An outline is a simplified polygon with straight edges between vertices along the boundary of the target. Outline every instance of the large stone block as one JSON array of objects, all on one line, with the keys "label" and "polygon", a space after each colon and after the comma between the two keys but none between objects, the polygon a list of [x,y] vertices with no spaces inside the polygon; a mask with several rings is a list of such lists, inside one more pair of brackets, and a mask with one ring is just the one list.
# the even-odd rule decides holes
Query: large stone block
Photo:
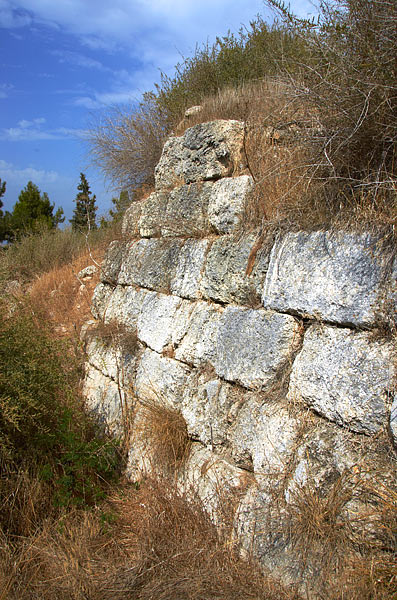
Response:
[{"label": "large stone block", "polygon": [[238,121],[220,121],[199,124],[190,128],[180,137],[171,137],[165,144],[162,155],[155,172],[156,190],[170,189],[184,183],[190,183],[198,181],[214,180],[231,175],[235,172],[243,169],[246,163],[243,144],[244,132],[244,124]]},{"label": "large stone block", "polygon": [[299,422],[297,418],[288,412],[288,410],[277,402],[268,402],[263,397],[252,394],[247,394],[245,400],[242,404],[228,435],[229,442],[231,446],[233,456],[238,465],[244,466],[251,464],[254,472],[259,479],[263,476],[275,475],[288,466],[296,446],[299,429]]},{"label": "large stone block", "polygon": [[94,329],[88,329],[85,335],[86,343],[85,349],[88,361],[94,367],[123,387],[128,385],[132,380],[136,359],[136,355],[138,348],[135,337],[129,349],[127,345],[120,342],[120,336],[115,332],[113,340],[105,339],[101,338],[99,331]]},{"label": "large stone block", "polygon": [[340,233],[319,231],[312,233],[301,232],[287,234],[284,238],[276,243],[272,251],[262,299],[264,306],[278,311],[312,315],[323,320],[345,325],[370,326],[374,324],[379,307],[380,298],[384,298],[384,291],[388,284],[388,264],[387,257],[377,250],[376,239],[367,234]]},{"label": "large stone block", "polygon": [[174,346],[178,344],[183,337],[187,329],[193,306],[189,301],[173,296],[148,292],[143,301],[137,324],[139,340],[143,342],[153,350],[160,353],[169,345]]},{"label": "large stone block", "polygon": [[109,302],[114,290],[114,286],[108,284],[100,283],[96,286],[94,291],[91,303],[91,312],[95,319],[103,319]]},{"label": "large stone block", "polygon": [[183,241],[174,239],[142,239],[130,246],[127,252],[118,277],[118,283],[124,285],[135,285],[162,292],[169,292],[172,278],[174,277],[175,271]]},{"label": "large stone block", "polygon": [[208,208],[208,212],[209,222],[218,233],[223,234],[229,234],[234,232],[240,224],[244,214],[246,207],[248,196],[253,187],[254,183],[251,176],[243,175],[242,176],[222,179],[214,183]]},{"label": "large stone block", "polygon": [[122,223],[122,234],[126,237],[135,238],[139,236],[139,229],[138,225],[139,221],[141,215],[143,202],[141,201],[134,201],[127,209],[124,215]]},{"label": "large stone block", "polygon": [[127,250],[127,243],[123,240],[115,240],[110,243],[105,254],[101,270],[101,282],[116,285],[122,263]]},{"label": "large stone block", "polygon": [[175,358],[182,361],[196,366],[208,363],[213,363],[216,355],[216,348],[219,320],[222,313],[221,308],[203,301],[199,301],[193,305],[193,309],[189,319],[186,333],[175,351]]},{"label": "large stone block", "polygon": [[216,378],[212,374],[201,373],[200,370],[195,370],[190,377],[184,390],[181,408],[181,412],[186,422],[189,435],[195,440],[212,449],[226,443],[228,430],[232,416],[232,407],[240,401],[240,392],[235,387]]},{"label": "large stone block", "polygon": [[153,403],[153,405],[165,406],[169,408],[178,410],[181,405],[190,372],[188,367],[173,359],[163,356],[147,348],[138,364],[134,390],[138,399],[143,402],[148,401]]},{"label": "large stone block", "polygon": [[142,237],[156,237],[201,236],[209,232],[208,207],[214,184],[210,182],[200,182],[180,186],[169,192],[153,192],[146,201],[142,202],[141,215],[139,219],[139,232]]},{"label": "large stone block", "polygon": [[[209,250],[200,287],[203,297],[223,303],[256,304],[259,300],[267,270],[269,258],[269,253],[260,252],[257,256],[253,256],[257,239],[253,234],[240,238],[229,236],[223,236],[215,241]],[[255,261],[252,270],[247,274],[251,260]]]},{"label": "large stone block", "polygon": [[280,375],[283,369],[289,365],[294,353],[299,346],[301,338],[299,325],[295,319],[288,315],[282,315],[271,311],[248,309],[228,306],[224,311],[219,324],[216,354],[214,365],[217,375],[229,381],[235,381],[250,389],[265,389],[273,384]]},{"label": "large stone block", "polygon": [[367,333],[326,326],[312,326],[306,333],[302,349],[294,363],[291,374],[288,396],[293,401],[300,400],[326,418],[354,431],[369,434],[374,433],[386,424],[387,404],[391,395],[394,374],[393,363],[393,349],[390,343],[371,342]]},{"label": "large stone block", "polygon": [[91,365],[86,364],[86,373],[83,385],[83,392],[88,410],[92,412],[100,423],[111,433],[119,436],[123,434],[124,410],[129,401],[127,397],[126,390],[122,388],[112,379],[106,376],[100,371]]},{"label": "large stone block", "polygon": [[178,258],[174,276],[171,281],[170,287],[172,293],[185,298],[197,299],[201,297],[200,284],[208,249],[210,245],[210,241],[206,239],[201,240],[193,239],[188,239],[183,245],[180,251]]},{"label": "large stone block", "polygon": [[167,202],[168,200],[168,194],[164,192],[153,192],[145,201],[140,202],[141,208],[137,226],[138,232],[141,237],[160,237],[162,230],[162,226],[164,222]]},{"label": "large stone block", "polygon": [[147,294],[153,293],[142,289],[138,289],[128,286],[126,287],[118,285],[114,290],[109,299],[104,316],[105,323],[109,323],[115,321],[121,325],[125,326],[127,329],[136,330],[138,318],[140,314],[143,302]]}]

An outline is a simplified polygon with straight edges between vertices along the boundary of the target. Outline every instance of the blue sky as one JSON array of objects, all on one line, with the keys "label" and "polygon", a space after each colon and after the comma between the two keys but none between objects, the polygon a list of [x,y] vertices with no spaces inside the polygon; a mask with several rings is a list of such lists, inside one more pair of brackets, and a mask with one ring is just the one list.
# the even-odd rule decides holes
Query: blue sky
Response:
[{"label": "blue sky", "polygon": [[[160,70],[172,75],[174,66],[182,57],[192,55],[197,43],[214,42],[216,36],[225,34],[230,30],[235,32],[258,14],[266,15],[262,0],[111,0],[0,0],[0,179],[7,182],[7,190],[3,200],[5,209],[12,210],[20,192],[30,180],[47,193],[56,207],[63,206],[67,220],[72,216],[80,171],[84,172],[97,199],[100,214],[107,214],[114,192],[104,181],[100,172],[90,167],[82,134],[98,112],[115,105],[130,105],[159,81]],[[307,0],[299,0],[291,5],[299,13],[304,14],[312,8]]]}]

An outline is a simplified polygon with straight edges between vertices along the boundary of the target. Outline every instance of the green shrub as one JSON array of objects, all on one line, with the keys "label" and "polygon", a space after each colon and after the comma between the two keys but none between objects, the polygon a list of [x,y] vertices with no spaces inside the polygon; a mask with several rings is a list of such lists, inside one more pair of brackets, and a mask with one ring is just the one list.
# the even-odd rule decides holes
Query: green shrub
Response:
[{"label": "green shrub", "polygon": [[[116,476],[120,455],[117,445],[98,433],[92,420],[84,413],[79,391],[81,372],[79,361],[70,344],[52,338],[43,325],[40,315],[34,315],[27,305],[16,308],[11,316],[6,316],[9,309],[3,301],[0,325],[0,461],[1,477],[3,482],[21,469],[27,471],[32,478],[37,477],[48,484],[48,493],[54,505],[93,504],[104,494],[103,483]],[[7,504],[8,484],[0,488],[0,499],[2,504]]]}]

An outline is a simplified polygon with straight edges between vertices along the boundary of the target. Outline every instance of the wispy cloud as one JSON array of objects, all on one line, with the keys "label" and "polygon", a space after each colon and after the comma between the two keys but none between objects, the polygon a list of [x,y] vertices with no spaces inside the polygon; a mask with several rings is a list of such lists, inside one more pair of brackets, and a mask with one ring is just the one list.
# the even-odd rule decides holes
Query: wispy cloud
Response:
[{"label": "wispy cloud", "polygon": [[60,63],[67,64],[74,66],[91,69],[102,70],[108,70],[100,61],[96,60],[77,52],[68,51],[64,50],[55,50],[51,53],[57,57]]},{"label": "wispy cloud", "polygon": [[0,84],[0,99],[3,99],[8,97],[10,91],[12,90],[14,86],[10,84],[2,83],[4,84]]},{"label": "wispy cloud", "polygon": [[6,181],[8,183],[17,183],[25,181],[33,181],[39,185],[45,185],[54,183],[59,180],[60,176],[57,172],[37,169],[31,167],[23,168],[19,168],[12,164],[0,159],[0,177],[2,181]]},{"label": "wispy cloud", "polygon": [[20,120],[15,127],[3,129],[0,134],[0,140],[16,142],[23,141],[56,140],[71,138],[81,138],[84,133],[81,129],[73,129],[61,127],[53,129],[48,129],[42,128],[46,122],[46,119],[41,117],[31,120]]}]

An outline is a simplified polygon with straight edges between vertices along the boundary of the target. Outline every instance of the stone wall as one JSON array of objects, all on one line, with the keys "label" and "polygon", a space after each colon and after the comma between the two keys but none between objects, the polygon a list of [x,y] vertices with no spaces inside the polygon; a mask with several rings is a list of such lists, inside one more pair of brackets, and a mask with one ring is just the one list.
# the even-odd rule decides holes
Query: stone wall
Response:
[{"label": "stone wall", "polygon": [[[275,526],[298,491],[309,485],[325,496],[339,477],[355,473],[371,478],[373,473],[383,482],[395,483],[395,446],[397,442],[397,403],[393,403],[396,363],[392,339],[386,335],[397,300],[396,287],[397,262],[379,239],[369,234],[323,231],[286,233],[263,245],[257,232],[244,232],[244,219],[249,208],[252,179],[246,172],[242,122],[220,121],[190,127],[183,136],[168,139],[156,172],[156,189],[147,199],[131,205],[123,220],[123,239],[111,243],[102,268],[102,280],[94,294],[92,310],[95,321],[86,326],[87,357],[85,391],[88,403],[112,432],[129,434],[128,474],[135,480],[159,468],[149,405],[181,414],[192,445],[177,473],[179,486],[195,490],[217,522],[222,519],[220,505],[229,497],[234,499],[235,529],[243,547],[285,578],[298,576],[290,536],[275,532]],[[364,510],[363,501],[352,497],[343,507],[344,512]]]}]

